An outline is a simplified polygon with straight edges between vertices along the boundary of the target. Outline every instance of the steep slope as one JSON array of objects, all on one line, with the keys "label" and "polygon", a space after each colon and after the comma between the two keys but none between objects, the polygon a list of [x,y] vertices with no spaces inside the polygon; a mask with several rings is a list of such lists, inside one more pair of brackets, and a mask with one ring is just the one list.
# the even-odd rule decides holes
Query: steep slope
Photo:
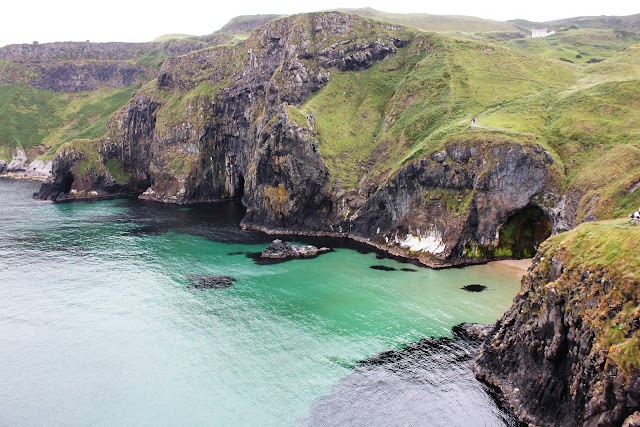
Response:
[{"label": "steep slope", "polygon": [[[635,190],[640,177],[640,123],[637,86],[640,81],[640,45],[636,44],[637,36],[616,37],[612,32],[579,32],[570,37],[575,49],[594,51],[584,46],[593,42],[609,59],[594,62],[569,64],[575,71],[577,79],[574,84],[560,90],[546,90],[538,94],[513,100],[479,114],[478,121],[484,126],[540,135],[562,160],[567,176],[566,199],[576,212],[572,225],[583,221],[623,216],[640,205],[640,192]],[[556,43],[552,36],[536,44],[551,47]],[[558,39],[569,44],[567,37],[559,34]]]},{"label": "steep slope", "polygon": [[493,332],[481,347],[474,369],[479,378],[499,387],[520,418],[535,425],[600,426],[620,425],[640,408],[640,262],[637,252],[640,227],[628,225],[628,219],[607,222],[584,224],[574,230],[553,237],[543,244],[522,284],[522,291],[515,297],[513,305],[498,322]]},{"label": "steep slope", "polygon": [[[485,261],[489,257],[528,255],[551,231],[563,228],[562,214],[553,209],[560,199],[563,171],[554,155],[535,136],[468,129],[470,116],[512,97],[522,97],[549,87],[562,87],[575,80],[565,64],[556,64],[498,46],[419,33],[355,16],[332,12],[296,16],[269,22],[239,45],[202,50],[165,61],[156,82],[146,85],[129,105],[111,119],[108,135],[97,145],[99,155],[68,146],[61,152],[56,167],[61,178],[43,186],[40,196],[59,199],[113,195],[112,191],[144,191],[143,198],[179,203],[201,202],[241,197],[248,210],[243,225],[268,231],[350,236],[436,266]],[[118,182],[105,165],[119,163],[128,182]]]}]

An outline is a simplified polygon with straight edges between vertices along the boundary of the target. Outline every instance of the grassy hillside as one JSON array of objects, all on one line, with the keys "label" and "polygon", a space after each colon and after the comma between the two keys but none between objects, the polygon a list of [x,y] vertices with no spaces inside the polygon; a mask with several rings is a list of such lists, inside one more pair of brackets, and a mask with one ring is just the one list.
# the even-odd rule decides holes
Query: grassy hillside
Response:
[{"label": "grassy hillside", "polygon": [[[290,115],[306,123],[305,116],[314,115],[320,150],[334,182],[340,180],[345,187],[356,188],[363,179],[378,185],[409,161],[441,149],[449,141],[501,141],[506,139],[543,145],[556,161],[560,187],[579,200],[578,220],[620,217],[640,205],[640,90],[640,34],[614,29],[567,29],[544,39],[483,40],[415,31],[413,41],[394,56],[363,71],[353,72],[332,71],[330,82],[301,105],[290,107]],[[101,137],[108,116],[132,96],[136,88],[97,91],[72,95],[40,91],[21,84],[0,86],[0,155],[7,159],[16,145],[51,154],[59,145],[74,139],[92,139]],[[158,91],[153,81],[142,90],[153,92],[163,107],[157,112],[159,128],[186,120],[206,120],[204,113],[192,114],[187,111],[206,111],[212,99],[229,81],[205,81],[197,76],[205,71],[193,72],[194,86],[188,93]],[[227,76],[240,69],[247,48],[260,48],[251,44],[236,44],[252,29],[276,16],[242,16],[230,21],[216,37],[219,42],[236,46],[224,65]],[[391,16],[368,8],[353,11],[377,19],[389,19],[423,28],[436,21],[431,28],[441,31],[457,31],[447,19],[462,23],[462,17],[435,17],[431,14]],[[169,54],[167,49],[158,48],[137,61],[151,68],[157,67]],[[483,20],[475,21],[487,25],[478,31],[506,31],[512,28],[493,27]],[[0,73],[18,73],[11,63],[0,63]],[[478,127],[469,127],[471,117],[478,117]],[[190,43],[189,38],[166,43]]]},{"label": "grassy hillside", "polygon": [[36,154],[45,154],[52,155],[60,145],[71,140],[83,138],[88,139],[98,138],[105,133],[106,123],[111,114],[123,106],[138,90],[140,86],[135,86],[115,89],[107,88],[95,91],[70,94],[39,90],[21,83],[0,86],[0,157],[9,160],[17,145],[26,150],[34,150]]},{"label": "grassy hillside", "polygon": [[632,191],[640,176],[640,94],[637,89],[640,82],[640,45],[636,36],[617,37],[614,30],[580,30],[536,40],[508,42],[507,45],[530,52],[532,44],[547,57],[555,57],[572,52],[597,52],[602,61],[590,63],[578,62],[569,65],[576,77],[575,83],[559,90],[550,89],[505,103],[497,108],[487,110],[479,115],[479,123],[483,126],[539,135],[563,159],[569,191],[584,192],[578,211],[578,219],[619,217],[640,205],[640,191]]},{"label": "grassy hillside", "polygon": [[233,18],[218,31],[235,34],[247,34],[270,21],[276,19],[286,16],[286,15],[269,14],[259,15],[242,15]]},{"label": "grassy hillside", "polygon": [[[495,45],[472,41],[433,35],[419,37],[407,48],[390,60],[377,64],[366,71],[336,74],[329,84],[301,107],[302,113],[315,115],[321,152],[327,163],[334,179],[341,179],[347,186],[354,186],[366,171],[372,171],[371,175],[383,175],[394,170],[412,158],[432,152],[441,147],[443,141],[455,135],[467,134],[470,118],[486,110],[552,88],[560,89],[575,83],[575,77],[569,66],[560,62],[542,60],[536,56]],[[529,135],[514,135],[526,139]]]},{"label": "grassy hillside", "polygon": [[640,32],[640,14],[625,16],[592,16],[568,18],[544,22],[534,22],[520,19],[508,21],[516,26],[528,29],[535,28],[547,28],[557,30],[563,28],[572,28],[574,27],[588,29],[613,29],[636,32]]},{"label": "grassy hillside", "polygon": [[611,30],[598,30],[580,29],[560,32],[544,38],[526,38],[507,41],[504,45],[548,58],[553,58],[572,63],[596,63],[622,52],[626,47],[635,43],[640,43],[640,34]]},{"label": "grassy hillside", "polygon": [[152,42],[164,42],[172,40],[178,40],[196,37],[192,35],[182,34],[167,34],[158,37],[153,40]]},{"label": "grassy hillside", "polygon": [[506,22],[484,19],[471,16],[451,15],[437,15],[422,13],[407,13],[407,14],[383,12],[370,8],[358,8],[352,9],[346,8],[337,10],[357,15],[407,26],[412,26],[425,31],[436,32],[511,32],[519,30],[516,26],[510,23]]}]

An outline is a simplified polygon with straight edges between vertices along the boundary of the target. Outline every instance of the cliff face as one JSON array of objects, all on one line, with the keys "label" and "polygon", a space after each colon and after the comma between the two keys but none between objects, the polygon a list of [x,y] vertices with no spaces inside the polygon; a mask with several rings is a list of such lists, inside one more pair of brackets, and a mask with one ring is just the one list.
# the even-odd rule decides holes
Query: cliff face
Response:
[{"label": "cliff face", "polygon": [[[522,217],[519,223],[513,225],[516,234],[524,227],[539,229],[540,236],[530,236],[529,240],[540,242],[546,238],[556,224],[551,222],[554,215],[549,206],[553,206],[558,197],[549,171],[554,162],[550,155],[537,145],[523,145],[510,141],[479,140],[472,143],[452,143],[444,149],[401,169],[390,183],[372,194],[349,225],[352,234],[365,238],[396,253],[420,258],[423,262],[436,266],[441,263],[449,264],[457,262],[469,263],[496,256],[526,256],[533,253],[533,248],[522,249],[520,254],[508,239],[520,240],[517,235],[507,236],[503,226],[512,218]],[[527,208],[533,211],[528,218]]]},{"label": "cliff face", "polygon": [[147,81],[155,64],[145,62],[143,58],[160,52],[167,56],[181,55],[208,46],[207,42],[194,39],[182,41],[174,41],[163,43],[114,43],[64,42],[28,45],[24,44],[0,47],[0,84],[9,84],[23,81],[36,88],[60,92],[72,92],[93,90],[105,87],[117,87],[126,86]]},{"label": "cliff face", "polygon": [[[110,119],[107,136],[95,145],[101,161],[88,168],[62,158],[57,174],[73,177],[67,188],[60,188],[54,179],[39,192],[42,198],[65,198],[84,197],[144,189],[141,198],[176,203],[207,202],[241,197],[248,211],[242,226],[273,232],[349,236],[434,266],[479,262],[495,257],[532,255],[534,238],[530,235],[531,247],[515,248],[514,244],[523,228],[538,227],[538,242],[560,227],[559,215],[552,210],[559,198],[554,178],[555,161],[538,145],[521,143],[505,137],[481,137],[449,141],[441,151],[403,166],[387,181],[366,180],[356,189],[343,189],[332,181],[319,146],[314,114],[302,114],[298,107],[327,84],[334,74],[364,70],[397,54],[402,49],[421,51],[422,58],[437,47],[403,28],[339,13],[320,13],[275,20],[256,30],[246,41],[235,46],[205,49],[165,60],[154,85],[146,85],[128,105]],[[104,166],[111,162],[122,166],[124,173],[115,178]]]},{"label": "cliff face", "polygon": [[[546,243],[535,259],[512,306],[498,322],[494,330],[481,348],[474,368],[477,378],[499,387],[520,418],[533,425],[600,426],[620,425],[636,411],[640,410],[640,312],[638,308],[640,285],[637,279],[638,256],[619,249],[634,248],[640,231],[618,223],[613,233],[610,225],[586,225]],[[618,255],[603,264],[594,258],[618,247]],[[584,263],[575,259],[590,256],[594,259]],[[624,266],[626,273],[616,269],[616,264]],[[596,252],[596,256],[582,254],[588,251]]]}]

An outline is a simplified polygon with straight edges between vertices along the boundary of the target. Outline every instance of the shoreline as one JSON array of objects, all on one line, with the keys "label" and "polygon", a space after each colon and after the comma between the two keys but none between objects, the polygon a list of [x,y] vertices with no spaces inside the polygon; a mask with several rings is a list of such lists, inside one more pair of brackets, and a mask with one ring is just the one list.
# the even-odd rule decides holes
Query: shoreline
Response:
[{"label": "shoreline", "polygon": [[[368,238],[343,232],[277,230],[253,224],[248,224],[241,221],[239,225],[240,229],[261,232],[267,235],[283,237],[313,237],[342,238],[363,244],[383,253],[388,257],[400,259],[406,262],[419,264],[435,270],[453,268],[459,268],[476,265],[491,265],[506,272],[517,274],[519,278],[526,273],[532,262],[532,258],[519,260],[515,259],[462,258],[450,260],[440,260],[428,254],[411,254],[399,247],[389,246],[375,242]],[[133,193],[104,196],[69,197],[53,201],[59,203],[75,201],[87,201],[131,197]],[[9,179],[38,181],[45,182],[47,177],[29,175],[22,173],[11,172],[0,174],[0,178],[5,177]],[[151,199],[139,199],[155,203],[168,203],[159,200]],[[207,204],[216,202],[203,202]]]},{"label": "shoreline", "polygon": [[487,265],[506,272],[515,273],[521,276],[527,273],[528,269],[532,266],[533,258],[527,258],[525,259],[508,259],[492,261],[488,262]]},{"label": "shoreline", "polygon": [[6,172],[4,173],[0,173],[0,178],[12,179],[17,180],[26,180],[44,183],[50,176],[45,176],[39,175],[29,174],[25,172]]},{"label": "shoreline", "polygon": [[261,232],[270,235],[284,237],[316,237],[343,238],[367,245],[383,253],[390,258],[399,258],[406,262],[419,264],[435,270],[453,268],[461,268],[476,265],[491,265],[506,272],[518,275],[519,278],[526,273],[532,262],[533,258],[518,259],[459,258],[451,260],[439,260],[427,254],[417,255],[411,254],[399,247],[389,246],[374,242],[367,238],[347,233],[302,231],[294,231],[276,230],[251,224],[247,224],[241,221],[240,225],[241,229]]}]

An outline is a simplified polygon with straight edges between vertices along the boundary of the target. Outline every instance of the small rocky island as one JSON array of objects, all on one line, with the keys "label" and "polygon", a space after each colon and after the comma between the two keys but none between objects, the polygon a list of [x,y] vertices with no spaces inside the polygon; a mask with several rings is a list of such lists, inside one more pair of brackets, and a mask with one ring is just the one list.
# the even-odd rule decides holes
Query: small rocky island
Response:
[{"label": "small rocky island", "polygon": [[319,248],[311,245],[300,245],[289,242],[284,242],[279,239],[275,239],[271,244],[262,251],[261,256],[262,258],[277,259],[300,258],[306,258],[315,257],[323,253],[331,251],[331,248],[323,247]]}]

